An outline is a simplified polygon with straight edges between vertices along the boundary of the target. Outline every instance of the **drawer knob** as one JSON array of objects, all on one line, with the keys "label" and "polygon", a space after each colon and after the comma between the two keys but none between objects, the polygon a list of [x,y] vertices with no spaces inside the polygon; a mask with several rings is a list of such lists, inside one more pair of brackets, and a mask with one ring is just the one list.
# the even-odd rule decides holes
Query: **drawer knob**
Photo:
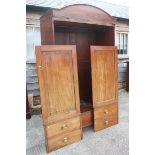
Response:
[{"label": "drawer knob", "polygon": [[108,120],[106,120],[105,123],[107,126],[109,124]]},{"label": "drawer knob", "polygon": [[68,137],[64,137],[63,141],[66,142],[68,142],[69,138]]},{"label": "drawer knob", "polygon": [[61,129],[67,129],[69,127],[67,126],[69,125],[65,124],[63,125],[62,125]]},{"label": "drawer knob", "polygon": [[107,114],[110,112],[107,110],[105,110],[104,113]]}]

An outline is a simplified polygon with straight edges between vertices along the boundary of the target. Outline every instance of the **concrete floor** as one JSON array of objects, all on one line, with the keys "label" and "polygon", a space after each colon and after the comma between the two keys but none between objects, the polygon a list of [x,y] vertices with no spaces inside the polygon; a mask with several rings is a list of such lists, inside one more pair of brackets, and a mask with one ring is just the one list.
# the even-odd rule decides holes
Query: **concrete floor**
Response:
[{"label": "concrete floor", "polygon": [[[119,124],[100,131],[95,133],[94,132],[92,127],[88,127],[84,129],[83,130],[83,140],[80,141],[57,150],[50,153],[48,154],[51,155],[128,155],[129,153],[129,137],[128,133],[129,131],[129,110],[128,106],[129,100],[129,95],[126,91],[122,90],[120,91],[119,92]],[[26,121],[27,125],[26,140],[26,154],[29,155],[46,155],[45,142],[41,116],[39,115],[33,115],[31,119]]]}]

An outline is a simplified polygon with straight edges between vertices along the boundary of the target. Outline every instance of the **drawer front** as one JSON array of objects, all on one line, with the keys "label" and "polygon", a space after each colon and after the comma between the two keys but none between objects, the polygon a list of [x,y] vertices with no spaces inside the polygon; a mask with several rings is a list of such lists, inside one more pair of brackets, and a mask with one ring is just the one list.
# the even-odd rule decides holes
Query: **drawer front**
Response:
[{"label": "drawer front", "polygon": [[113,113],[113,114],[103,117],[99,119],[94,120],[94,130],[97,131],[98,131],[105,128],[109,127],[118,123],[118,113]]},{"label": "drawer front", "polygon": [[46,129],[47,138],[49,138],[53,136],[61,134],[68,131],[72,131],[72,130],[81,128],[81,116],[77,116],[79,117],[73,117],[75,118],[68,119],[64,121],[59,122],[51,125],[49,125],[45,127]]},{"label": "drawer front", "polygon": [[93,123],[93,110],[89,111],[87,111],[82,113],[82,127],[86,127],[92,125]]},{"label": "drawer front", "polygon": [[118,104],[114,103],[114,104],[107,105],[96,109],[94,109],[94,119],[98,119],[112,115],[116,113],[118,113]]},{"label": "drawer front", "polygon": [[56,136],[52,138],[48,139],[48,152],[55,150],[64,146],[75,142],[81,140],[82,136],[82,134],[81,129],[77,129],[79,130],[75,130],[71,132],[64,134],[62,134],[58,136]]}]

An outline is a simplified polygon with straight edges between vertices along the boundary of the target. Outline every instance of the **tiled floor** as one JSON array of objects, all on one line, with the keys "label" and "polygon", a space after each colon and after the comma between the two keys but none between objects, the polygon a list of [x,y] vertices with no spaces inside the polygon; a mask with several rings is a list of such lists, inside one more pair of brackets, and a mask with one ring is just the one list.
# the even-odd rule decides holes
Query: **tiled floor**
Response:
[{"label": "tiled floor", "polygon": [[[128,106],[129,100],[129,95],[126,91],[122,90],[119,93],[119,124],[95,133],[94,132],[92,127],[85,128],[83,131],[83,139],[80,141],[76,143],[69,145],[57,150],[50,153],[48,154],[51,155],[128,155],[129,153],[129,134],[128,136],[129,128],[129,110]],[[26,137],[27,135],[27,140],[26,149],[27,155],[46,155],[47,153],[46,154],[44,135],[41,116],[37,115],[35,115],[29,120],[27,120],[27,130]]]}]

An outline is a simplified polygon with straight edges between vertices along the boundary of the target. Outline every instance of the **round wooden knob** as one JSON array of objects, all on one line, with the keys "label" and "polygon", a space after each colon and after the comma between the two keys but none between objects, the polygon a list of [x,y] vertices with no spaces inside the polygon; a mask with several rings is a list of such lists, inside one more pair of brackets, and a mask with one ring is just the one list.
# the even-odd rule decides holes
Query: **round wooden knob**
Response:
[{"label": "round wooden knob", "polygon": [[108,120],[106,120],[105,123],[107,126],[109,124]]},{"label": "round wooden knob", "polygon": [[68,142],[69,138],[68,137],[64,137],[63,141],[66,142]]},{"label": "round wooden knob", "polygon": [[107,110],[105,110],[104,113],[107,114],[110,112]]}]

